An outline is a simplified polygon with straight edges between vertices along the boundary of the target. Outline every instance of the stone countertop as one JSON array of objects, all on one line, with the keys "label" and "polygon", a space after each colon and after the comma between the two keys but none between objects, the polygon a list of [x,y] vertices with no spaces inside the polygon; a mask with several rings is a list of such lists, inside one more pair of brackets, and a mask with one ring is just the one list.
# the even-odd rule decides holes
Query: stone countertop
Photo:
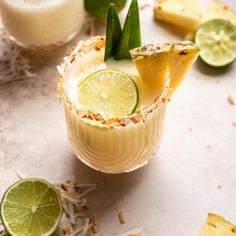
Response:
[{"label": "stone countertop", "polygon": [[[89,196],[89,205],[97,213],[99,221],[99,228],[102,236],[112,236],[126,231],[133,228],[143,228],[144,235],[151,236],[155,235],[164,236],[197,236],[208,212],[221,214],[236,224],[236,207],[235,203],[236,195],[236,128],[232,124],[236,119],[236,106],[232,106],[226,101],[229,94],[236,100],[236,65],[224,71],[210,69],[199,61],[193,66],[186,79],[168,106],[163,143],[155,156],[147,166],[132,173],[116,175],[110,175],[97,172],[82,164],[73,154],[68,143],[63,108],[59,103],[56,93],[57,73],[55,67],[60,61],[64,52],[63,48],[57,56],[47,59],[39,60],[36,77],[31,79],[13,82],[0,86],[0,194],[3,194],[7,187],[17,180],[16,171],[20,171],[23,175],[42,177],[54,182],[59,182],[71,176],[75,176],[80,183],[96,183],[99,187]],[[152,9],[148,7],[141,12],[142,27],[144,42],[149,42],[180,39],[184,37],[182,33],[163,23],[156,24],[153,20]],[[122,208],[126,214],[126,225],[120,225],[117,215]],[[234,7],[234,0],[224,1]],[[82,32],[78,37],[85,38],[86,34]]]}]

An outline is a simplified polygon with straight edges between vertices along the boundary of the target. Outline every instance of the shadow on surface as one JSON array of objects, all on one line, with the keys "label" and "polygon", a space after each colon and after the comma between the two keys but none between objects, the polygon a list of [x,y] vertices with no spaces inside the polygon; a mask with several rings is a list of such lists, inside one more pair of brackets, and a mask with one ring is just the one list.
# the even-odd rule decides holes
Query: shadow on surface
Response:
[{"label": "shadow on surface", "polygon": [[[199,58],[196,63],[196,66],[198,70],[202,73],[206,75],[213,76],[215,77],[216,76],[220,77],[221,76],[229,72],[233,69],[233,65],[231,65],[226,67],[220,68],[215,68],[210,66],[205,63]],[[211,78],[210,76],[209,78]]]},{"label": "shadow on surface", "polygon": [[73,166],[74,174],[79,182],[84,180],[92,182],[97,184],[97,188],[96,197],[100,200],[94,203],[95,207],[104,210],[109,207],[118,200],[124,197],[130,191],[140,184],[143,178],[146,171],[148,170],[148,165],[142,168],[135,171],[129,173],[115,174],[108,174],[97,171],[92,169],[84,164],[74,155],[74,159]]},{"label": "shadow on surface", "polygon": [[[88,198],[90,199],[89,206],[93,212],[96,212],[100,219],[110,214],[114,211],[118,213],[121,204],[122,206],[124,201],[126,201],[130,193],[133,197],[134,192],[138,192],[143,182],[151,171],[152,166],[150,164],[142,168],[135,171],[129,173],[117,174],[106,174],[92,169],[88,167],[81,162],[74,156],[73,167],[74,174],[79,182],[83,181],[97,184],[97,189]],[[135,201],[135,199],[132,200]]]}]

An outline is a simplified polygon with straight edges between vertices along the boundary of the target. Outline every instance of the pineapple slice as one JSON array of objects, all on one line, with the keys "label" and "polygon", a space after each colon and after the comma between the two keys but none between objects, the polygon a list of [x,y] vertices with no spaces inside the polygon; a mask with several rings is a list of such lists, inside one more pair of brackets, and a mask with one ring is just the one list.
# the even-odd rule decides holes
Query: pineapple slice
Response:
[{"label": "pineapple slice", "polygon": [[166,85],[167,77],[167,72],[169,61],[169,55],[171,51],[172,45],[173,44],[157,44],[155,45],[151,44],[138,48],[134,49],[130,51],[131,53],[132,59],[135,65],[145,84],[158,95],[162,95],[161,94],[164,89]]},{"label": "pineapple slice", "polygon": [[236,13],[226,5],[217,0],[213,0],[208,7],[206,11],[202,16],[201,22],[205,22],[209,20],[216,19],[222,19],[230,21],[232,24],[236,25]]},{"label": "pineapple slice", "polygon": [[227,221],[222,217],[218,215],[209,213],[205,223],[201,231],[201,232],[200,236],[236,236],[236,226]]},{"label": "pineapple slice", "polygon": [[138,48],[131,50],[132,59],[138,71],[144,82],[148,87],[156,91],[156,95],[160,95],[164,88],[166,84],[167,71],[169,71],[170,79],[170,94],[172,94],[184,78],[186,74],[189,70],[192,65],[197,58],[199,54],[199,49],[196,45],[189,41],[183,41],[183,42],[148,45]]},{"label": "pineapple slice", "polygon": [[200,8],[198,2],[198,0],[157,0],[157,2],[154,11],[155,15],[155,19],[171,23],[179,26],[191,31],[194,31],[198,25],[200,21]]},{"label": "pineapple slice", "polygon": [[200,51],[198,47],[190,41],[185,41],[174,44],[171,55],[170,56],[169,66],[170,76],[170,90],[171,88],[173,93],[185,77],[187,73],[190,69],[192,65],[196,60],[198,56]]}]

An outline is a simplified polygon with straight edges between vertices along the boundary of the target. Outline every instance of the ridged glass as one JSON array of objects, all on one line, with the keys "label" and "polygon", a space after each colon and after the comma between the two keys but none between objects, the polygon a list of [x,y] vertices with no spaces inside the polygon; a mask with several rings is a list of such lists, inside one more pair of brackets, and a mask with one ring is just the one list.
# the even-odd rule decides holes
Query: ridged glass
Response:
[{"label": "ridged glass", "polygon": [[160,144],[163,136],[164,116],[165,116],[166,104],[163,104],[158,107],[150,114],[148,116],[145,122],[141,122],[136,124],[131,124],[125,127],[120,126],[110,128],[95,126],[77,117],[78,116],[65,105],[65,112],[67,124],[69,140],[74,152],[79,159],[87,165],[97,170],[108,173],[119,173],[132,171],[145,165],[156,151]]},{"label": "ridged glass", "polygon": [[104,46],[105,38],[99,36],[87,41],[82,41],[64,58],[64,62],[58,67],[60,78],[58,85],[58,94],[64,106],[69,139],[69,141],[76,156],[84,163],[94,169],[107,173],[116,173],[129,172],[139,168],[147,164],[160,145],[163,135],[164,122],[167,100],[168,88],[164,89],[163,94],[155,99],[153,103],[134,114],[129,116],[117,119],[121,123],[117,123],[115,118],[113,123],[103,124],[100,120],[96,121],[84,117],[84,111],[79,110],[75,104],[74,104],[67,95],[67,77],[73,67],[74,63],[78,65],[84,56],[92,50],[99,51],[100,49],[104,52]]}]

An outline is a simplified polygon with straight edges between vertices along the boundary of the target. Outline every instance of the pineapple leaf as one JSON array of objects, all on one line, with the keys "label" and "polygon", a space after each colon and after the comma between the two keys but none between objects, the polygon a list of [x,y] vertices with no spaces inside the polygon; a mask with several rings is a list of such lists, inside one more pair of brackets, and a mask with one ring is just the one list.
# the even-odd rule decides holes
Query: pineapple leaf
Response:
[{"label": "pineapple leaf", "polygon": [[121,37],[116,53],[115,58],[117,60],[127,59],[131,59],[131,56],[129,51],[134,48],[141,46],[141,32],[140,28],[139,9],[137,0],[132,0],[124,25],[123,31]]},{"label": "pineapple leaf", "polygon": [[114,56],[118,45],[121,37],[122,31],[120,22],[117,11],[114,4],[110,4],[110,5],[108,13],[107,21],[106,38],[105,56],[105,60],[109,58]]}]

